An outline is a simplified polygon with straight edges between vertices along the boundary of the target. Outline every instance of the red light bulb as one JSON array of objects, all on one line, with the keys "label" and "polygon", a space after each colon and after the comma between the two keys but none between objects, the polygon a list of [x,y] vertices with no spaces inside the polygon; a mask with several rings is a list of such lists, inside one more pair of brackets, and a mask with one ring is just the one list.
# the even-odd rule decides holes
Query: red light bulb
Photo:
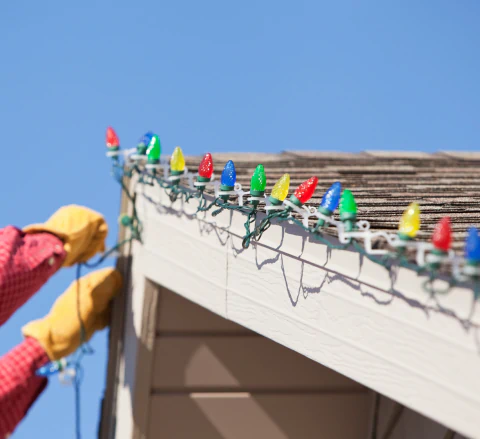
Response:
[{"label": "red light bulb", "polygon": [[203,158],[199,166],[198,170],[199,176],[204,178],[207,179],[211,179],[214,170],[212,157],[210,153],[206,153]]},{"label": "red light bulb", "polygon": [[436,225],[432,237],[432,242],[435,247],[439,250],[446,252],[450,249],[452,239],[451,224],[450,217],[443,217]]},{"label": "red light bulb", "polygon": [[318,177],[311,177],[311,178],[300,184],[296,190],[295,189],[294,195],[302,204],[306,203],[312,196],[316,188],[318,181]]},{"label": "red light bulb", "polygon": [[112,127],[108,127],[106,133],[106,144],[107,148],[119,148],[120,144],[119,138],[118,137],[116,133]]}]

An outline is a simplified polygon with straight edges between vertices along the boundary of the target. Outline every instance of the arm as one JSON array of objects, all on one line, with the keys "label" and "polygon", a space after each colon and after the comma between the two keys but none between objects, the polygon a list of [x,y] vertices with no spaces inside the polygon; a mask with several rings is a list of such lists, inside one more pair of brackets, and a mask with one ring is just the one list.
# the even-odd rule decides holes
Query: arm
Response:
[{"label": "arm", "polygon": [[20,307],[61,267],[66,255],[62,241],[52,234],[43,232],[32,234],[27,234],[12,226],[0,230],[0,326]]},{"label": "arm", "polygon": [[26,414],[33,403],[45,388],[47,383],[47,379],[35,375],[35,371],[40,367],[50,361],[45,351],[35,338],[26,338],[25,340],[0,359],[0,439],[4,439],[8,434],[12,433],[15,427]]},{"label": "arm", "polygon": [[104,251],[104,243],[108,228],[103,217],[98,213],[87,208],[79,206],[72,205],[60,208],[44,223],[27,226],[22,230],[9,226],[0,231],[0,326],[21,306],[62,266],[69,266],[86,261],[97,253]]},{"label": "arm", "polygon": [[[82,342],[90,339],[96,331],[105,328],[109,321],[109,309],[110,301],[121,288],[122,280],[120,273],[112,268],[105,268],[91,273],[74,282],[70,286],[55,302],[50,311],[44,318],[30,322],[22,330],[26,340],[0,359],[0,439],[13,432],[16,426],[23,418],[30,407],[46,386],[47,379],[35,375],[38,368],[51,361],[66,357],[74,352]],[[84,326],[84,339],[81,338],[81,328],[78,311]]]}]

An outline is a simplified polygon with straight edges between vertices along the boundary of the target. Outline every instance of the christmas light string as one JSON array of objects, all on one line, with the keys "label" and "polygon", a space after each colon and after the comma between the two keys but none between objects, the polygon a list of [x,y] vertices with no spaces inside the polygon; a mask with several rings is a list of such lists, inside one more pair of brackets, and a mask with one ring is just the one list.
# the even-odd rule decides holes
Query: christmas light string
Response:
[{"label": "christmas light string", "polygon": [[[174,203],[180,197],[185,203],[193,199],[198,200],[197,213],[208,211],[214,207],[219,208],[211,213],[215,216],[226,210],[238,211],[248,216],[244,225],[246,232],[242,244],[243,248],[248,248],[252,240],[258,241],[273,222],[294,224],[307,232],[316,240],[333,249],[346,249],[352,246],[356,251],[389,270],[396,265],[414,270],[417,274],[429,276],[422,286],[429,294],[444,294],[459,283],[474,281],[475,299],[479,296],[480,273],[480,235],[474,226],[469,229],[465,247],[465,257],[460,257],[450,248],[452,240],[450,218],[442,218],[436,226],[430,243],[413,241],[420,227],[420,210],[418,204],[412,203],[401,218],[398,234],[379,231],[371,231],[369,221],[357,220],[357,206],[352,192],[347,189],[343,190],[340,182],[334,182],[324,195],[318,208],[305,205],[312,196],[318,183],[317,177],[312,177],[300,185],[288,200],[290,174],[284,174],[275,184],[269,197],[265,196],[266,176],[263,165],[258,165],[252,176],[250,190],[244,191],[240,183],[236,182],[236,171],[233,161],[228,161],[223,170],[220,182],[215,180],[212,156],[205,153],[197,173],[188,172],[181,148],[176,147],[169,164],[161,156],[161,144],[158,135],[148,131],[139,141],[136,148],[121,150],[117,133],[109,126],[106,136],[107,156],[112,158],[112,174],[131,203],[132,215],[120,215],[120,224],[130,229],[130,237],[118,243],[106,252],[95,263],[84,263],[77,266],[77,285],[81,275],[81,265],[91,268],[97,267],[127,243],[136,240],[141,242],[142,226],[137,213],[135,195],[131,194],[123,179],[139,175],[138,183],[150,185],[158,184]],[[71,358],[52,362],[38,369],[36,373],[40,376],[50,376],[58,374],[61,382],[74,385],[76,438],[81,439],[80,391],[83,374],[82,361],[84,355],[95,353],[85,340],[85,329],[80,313],[80,292],[77,288],[77,311],[80,324],[80,347]],[[437,278],[441,266],[448,263],[452,266],[452,275],[445,289],[433,288],[433,281]],[[329,226],[336,228],[339,245],[333,244],[320,231]],[[264,205],[266,216],[252,232],[250,227],[255,224],[259,205]],[[378,239],[384,239],[388,245],[396,251],[374,248]],[[209,204],[203,193],[208,186],[214,190],[214,199]],[[410,262],[406,254],[407,250],[416,250],[415,263]],[[340,207],[340,221],[333,219],[333,212]],[[188,188],[179,184],[182,179],[187,180]],[[314,227],[309,226],[311,219],[317,220]],[[236,197],[237,204],[231,204],[231,197]]]},{"label": "christmas light string", "polygon": [[[396,265],[407,268],[427,277],[423,285],[425,291],[432,294],[444,294],[457,285],[473,281],[476,298],[480,289],[480,236],[476,228],[470,227],[466,241],[464,258],[458,255],[451,249],[452,235],[450,219],[446,216],[436,225],[431,242],[416,241],[415,238],[420,228],[420,209],[418,203],[412,203],[405,211],[400,221],[398,233],[371,230],[369,221],[357,220],[357,205],[351,190],[343,189],[340,182],[334,182],[324,195],[318,208],[306,204],[315,192],[319,178],[313,177],[302,183],[288,199],[290,180],[289,174],[283,175],[275,184],[270,195],[265,196],[266,176],[263,165],[258,165],[253,173],[249,191],[243,190],[241,184],[236,181],[236,172],[234,162],[229,160],[223,169],[220,181],[214,180],[212,155],[206,154],[202,160],[197,173],[191,172],[186,168],[182,149],[176,147],[169,163],[161,155],[161,144],[158,135],[148,133],[142,137],[135,149],[120,150],[120,143],[115,133],[115,142],[108,128],[107,133],[107,155],[113,158],[119,182],[123,175],[131,177],[137,172],[140,183],[152,185],[157,183],[173,201],[181,197],[186,203],[193,199],[198,200],[197,213],[204,212],[216,207],[211,216],[215,216],[226,210],[238,211],[248,216],[244,226],[246,231],[242,244],[247,249],[252,241],[258,241],[273,222],[280,223],[285,222],[299,226],[316,240],[333,249],[345,249],[352,247],[365,257],[389,270]],[[442,289],[435,288],[433,284],[440,274],[442,266],[451,265],[451,276],[446,287]],[[335,228],[339,244],[334,244],[321,232],[327,227]],[[264,206],[266,214],[258,226],[253,228],[260,204]],[[203,193],[207,187],[214,190],[214,199],[209,204]],[[381,239],[385,242],[387,248],[376,248]],[[340,220],[335,219],[332,214],[339,208]],[[414,264],[407,256],[412,253],[416,254]],[[236,205],[232,201],[232,197],[236,197]],[[182,178],[186,185],[179,184]],[[309,226],[313,219],[315,226]],[[119,157],[124,159],[120,165]]]}]

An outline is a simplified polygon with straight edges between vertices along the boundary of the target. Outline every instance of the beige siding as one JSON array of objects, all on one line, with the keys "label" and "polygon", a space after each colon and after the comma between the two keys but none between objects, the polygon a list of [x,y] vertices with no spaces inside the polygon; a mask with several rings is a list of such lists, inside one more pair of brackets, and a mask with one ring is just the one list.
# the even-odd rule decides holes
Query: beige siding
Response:
[{"label": "beige siding", "polygon": [[364,391],[363,387],[347,378],[297,353],[261,336],[200,336],[194,337],[158,337],[155,348],[155,362],[153,383],[154,389],[198,389],[211,388],[215,390],[225,388],[253,391],[271,390],[326,391]]},{"label": "beige siding", "polygon": [[366,389],[353,381],[297,353],[221,317],[163,288],[158,288],[157,336],[154,348],[148,421],[146,430],[147,438],[204,439],[220,439],[249,438],[274,439],[293,438],[364,439],[368,432],[370,396]]},{"label": "beige siding", "polygon": [[313,395],[290,395],[286,394],[272,395],[262,395],[235,393],[226,394],[204,393],[185,395],[155,395],[152,402],[152,411],[155,415],[150,421],[149,438],[202,439],[285,439],[289,438],[308,439],[335,439],[366,438],[368,411],[368,394],[344,395],[317,394]]},{"label": "beige siding", "polygon": [[249,330],[229,320],[225,319],[194,303],[177,294],[171,292],[165,288],[159,287],[160,291],[160,299],[157,321],[157,328],[159,332],[182,334],[192,332],[196,333],[200,332],[247,333],[252,333]]}]

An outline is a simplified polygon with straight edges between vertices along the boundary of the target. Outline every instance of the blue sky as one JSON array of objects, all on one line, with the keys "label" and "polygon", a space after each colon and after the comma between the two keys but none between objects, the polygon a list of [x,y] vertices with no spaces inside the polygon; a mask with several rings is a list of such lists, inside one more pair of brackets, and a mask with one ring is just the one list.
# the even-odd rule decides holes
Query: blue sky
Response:
[{"label": "blue sky", "polygon": [[[0,53],[3,61],[0,71],[0,137],[2,142],[1,205],[0,227],[9,224],[20,226],[46,219],[59,206],[71,203],[83,204],[103,212],[112,228],[107,243],[114,244],[119,206],[119,189],[109,174],[109,162],[104,156],[104,134],[107,124],[115,127],[125,147],[135,146],[137,138],[149,129],[159,133],[166,153],[179,144],[187,154],[211,151],[279,151],[283,149],[305,149],[358,151],[367,149],[438,150],[479,150],[480,138],[480,31],[480,3],[476,0],[405,2],[363,1],[295,1],[273,0],[233,2],[223,1],[95,1],[97,2],[31,1],[1,3],[0,10]],[[74,437],[73,389],[60,387],[55,377],[14,436],[18,438],[44,437],[63,438]],[[20,326],[47,313],[54,300],[74,279],[74,270],[62,270],[0,329],[0,351],[1,355],[21,341]],[[93,438],[96,433],[100,400],[104,384],[107,343],[105,331],[92,340],[97,354],[85,361],[86,375],[83,390],[83,438]]]}]

